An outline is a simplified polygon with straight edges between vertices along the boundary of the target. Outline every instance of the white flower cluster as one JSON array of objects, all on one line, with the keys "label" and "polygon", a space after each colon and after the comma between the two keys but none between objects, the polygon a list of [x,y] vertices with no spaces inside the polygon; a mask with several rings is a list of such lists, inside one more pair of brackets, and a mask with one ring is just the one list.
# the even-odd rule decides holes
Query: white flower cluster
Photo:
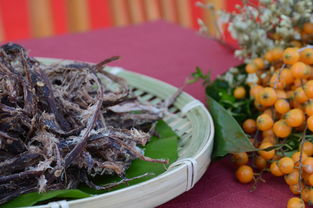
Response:
[{"label": "white flower cluster", "polygon": [[[267,50],[276,46],[287,47],[291,40],[297,40],[301,38],[300,34],[294,27],[301,27],[302,24],[306,22],[313,22],[313,0],[260,0],[258,6],[253,6],[247,3],[246,3],[241,7],[238,6],[239,13],[234,13],[218,12],[219,22],[226,23],[230,23],[228,28],[231,34],[238,42],[241,49],[236,51],[235,55],[248,61],[252,58],[262,56]],[[279,38],[273,38],[274,35]]]},{"label": "white flower cluster", "polygon": [[[221,76],[220,76],[217,78],[226,81],[229,85],[229,89],[230,91],[236,87],[241,85],[245,83],[247,78],[249,78],[249,75],[248,77],[244,74],[240,72],[238,68],[234,67],[231,67],[226,73]],[[254,77],[250,77],[250,79],[255,79]]]}]

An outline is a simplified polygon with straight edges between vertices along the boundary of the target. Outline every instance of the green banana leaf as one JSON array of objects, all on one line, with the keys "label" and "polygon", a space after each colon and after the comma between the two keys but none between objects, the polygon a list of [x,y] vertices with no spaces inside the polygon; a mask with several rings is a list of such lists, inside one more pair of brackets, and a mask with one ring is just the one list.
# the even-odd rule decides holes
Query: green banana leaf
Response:
[{"label": "green banana leaf", "polygon": [[[156,131],[159,137],[152,137],[150,142],[144,147],[145,156],[153,158],[161,158],[168,159],[170,163],[166,166],[162,164],[154,163],[143,161],[138,159],[133,162],[131,166],[126,172],[126,177],[129,178],[142,175],[146,173],[150,174],[149,176],[141,178],[128,182],[128,185],[133,185],[147,180],[153,177],[155,177],[166,171],[166,167],[167,167],[172,163],[177,160],[178,156],[177,147],[179,137],[175,133],[164,121],[160,120],[156,126]],[[36,192],[24,194],[5,204],[0,206],[2,208],[14,208],[18,207],[31,206],[40,203],[51,201],[54,199],[60,200],[61,199],[76,199],[85,198],[91,196],[95,194],[100,194],[109,191],[97,191],[89,188],[85,186],[81,186],[79,189],[65,190],[51,191],[44,193],[40,193],[40,194]],[[122,179],[115,177],[102,176],[95,179],[95,183],[99,185],[103,185],[107,183],[115,182]],[[123,187],[127,186],[125,183],[113,189],[109,190],[110,191],[123,188]]]}]

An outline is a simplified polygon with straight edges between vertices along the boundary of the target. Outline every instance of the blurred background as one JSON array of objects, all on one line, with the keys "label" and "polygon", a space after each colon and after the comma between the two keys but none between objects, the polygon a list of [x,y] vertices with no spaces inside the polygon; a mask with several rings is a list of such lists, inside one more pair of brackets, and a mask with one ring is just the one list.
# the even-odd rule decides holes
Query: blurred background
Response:
[{"label": "blurred background", "polygon": [[[208,27],[211,33],[214,33],[215,28],[212,13],[200,8],[195,5],[199,0],[0,0],[0,41],[11,41],[21,39],[44,37],[68,33],[82,32],[101,28],[126,26],[127,25],[138,24],[149,21],[162,20],[178,24],[187,28],[198,29],[197,19],[201,18]],[[232,11],[236,4],[240,3],[240,0],[202,0],[199,2],[210,3],[217,9],[223,9],[228,11]]]}]

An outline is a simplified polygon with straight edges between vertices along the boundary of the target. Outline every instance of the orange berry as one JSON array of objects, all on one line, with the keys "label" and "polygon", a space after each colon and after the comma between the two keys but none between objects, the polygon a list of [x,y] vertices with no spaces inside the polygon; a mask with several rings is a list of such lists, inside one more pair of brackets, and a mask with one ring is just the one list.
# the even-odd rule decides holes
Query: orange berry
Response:
[{"label": "orange berry", "polygon": [[294,63],[291,67],[291,70],[293,77],[297,78],[302,79],[308,78],[311,74],[311,70],[310,69],[307,65],[302,62],[298,62]]},{"label": "orange berry", "polygon": [[291,87],[292,91],[293,90],[299,87],[302,87],[302,84],[303,80],[296,78],[298,79],[294,79],[294,82],[292,86]]},{"label": "orange berry", "polygon": [[279,48],[275,48],[273,49],[272,50],[272,61],[279,61],[282,57],[284,51],[282,50],[284,49]]},{"label": "orange berry", "polygon": [[301,125],[304,121],[305,118],[304,113],[301,109],[297,108],[291,110],[285,114],[285,119],[288,125],[288,126],[293,127],[297,127]]},{"label": "orange berry", "polygon": [[264,110],[263,114],[266,114],[269,115],[272,119],[273,115],[273,110],[270,108],[268,108]]},{"label": "orange berry", "polygon": [[266,167],[267,163],[267,162],[263,157],[259,156],[257,156],[254,162],[256,167],[260,170],[262,170]]},{"label": "orange berry", "polygon": [[309,118],[307,120],[307,124],[310,131],[313,131],[313,116],[309,116]]},{"label": "orange berry", "polygon": [[275,136],[274,133],[272,129],[270,129],[262,132],[262,135],[265,139],[265,137],[270,136],[274,137]]},{"label": "orange berry", "polygon": [[254,98],[259,94],[260,94],[260,93],[263,89],[263,87],[259,85],[256,84],[256,85],[251,86],[250,91],[250,96]]},{"label": "orange berry", "polygon": [[307,187],[303,187],[301,194],[301,196],[304,202],[308,202],[310,197],[310,189]]},{"label": "orange berry", "polygon": [[308,185],[313,186],[313,174],[310,174],[308,177],[307,182],[308,180]]},{"label": "orange berry", "polygon": [[294,92],[292,90],[288,90],[290,91],[287,91],[287,98],[292,100],[294,97]]},{"label": "orange berry", "polygon": [[232,156],[232,161],[234,161],[234,162],[237,166],[246,165],[248,163],[249,159],[248,154],[245,152],[242,152],[238,153],[233,153]]},{"label": "orange berry", "polygon": [[307,202],[310,206],[313,204],[313,189],[309,189],[308,193],[308,197]]},{"label": "orange berry", "polygon": [[305,93],[308,98],[313,98],[313,80],[309,80],[311,81],[306,82],[303,87],[303,89]]},{"label": "orange berry", "polygon": [[276,136],[282,138],[288,137],[291,133],[292,129],[291,128],[287,123],[285,120],[282,119],[274,123],[273,127],[273,131]]},{"label": "orange berry", "polygon": [[302,173],[302,177],[305,184],[308,185],[309,185],[309,176],[312,175],[303,171]]},{"label": "orange berry", "polygon": [[271,50],[270,50],[266,52],[264,56],[265,60],[269,61],[267,62],[272,62],[273,60],[273,54]]},{"label": "orange berry", "polygon": [[304,107],[305,113],[309,116],[313,116],[313,100],[310,99],[307,103],[305,103]]},{"label": "orange berry", "polygon": [[313,23],[309,22],[305,23],[304,22],[303,28],[303,32],[306,34],[313,34]]},{"label": "orange berry", "polygon": [[298,184],[293,184],[295,185],[290,185],[289,188],[292,193],[296,195],[300,194],[300,188]]},{"label": "orange berry", "polygon": [[253,62],[256,66],[258,70],[260,70],[264,69],[265,65],[264,60],[261,58],[255,58],[253,61]]},{"label": "orange berry", "polygon": [[275,101],[276,103],[277,97],[275,90],[272,88],[267,87],[263,89],[258,98],[259,98],[259,100],[260,104],[266,107],[274,105]]},{"label": "orange berry", "polygon": [[248,183],[252,181],[253,179],[254,174],[253,170],[250,166],[244,165],[243,165],[239,167],[236,172],[236,178],[237,178],[239,182],[244,183]]},{"label": "orange berry", "polygon": [[246,94],[246,91],[244,87],[240,86],[238,87],[236,87],[234,91],[234,93],[233,93],[235,98],[240,99],[244,98]]},{"label": "orange berry", "polygon": [[308,48],[304,49],[304,50],[300,52],[300,61],[301,61],[306,64],[313,64],[313,49],[311,48]]},{"label": "orange berry", "polygon": [[287,93],[285,91],[281,90],[276,90],[277,98],[280,99],[287,99],[288,97],[287,98]]},{"label": "orange berry", "polygon": [[285,68],[281,71],[280,76],[280,80],[286,85],[293,83],[294,79],[293,75],[291,70],[287,68]]},{"label": "orange berry", "polygon": [[289,111],[290,109],[290,105],[288,101],[284,99],[278,99],[275,103],[275,109],[278,113],[283,114]]},{"label": "orange berry", "polygon": [[289,199],[287,204],[287,208],[305,208],[305,204],[303,200],[301,198],[297,197],[293,197]]},{"label": "orange berry", "polygon": [[292,172],[294,168],[294,161],[289,157],[284,157],[280,159],[277,164],[280,170],[283,174],[288,174]]},{"label": "orange berry", "polygon": [[307,97],[302,87],[298,87],[294,92],[294,97],[295,101],[296,101],[301,104],[306,102],[306,100],[307,102],[309,98]]},{"label": "orange berry", "polygon": [[257,72],[258,68],[256,64],[252,63],[250,63],[246,65],[245,69],[248,74],[252,74]]},{"label": "orange berry", "polygon": [[299,177],[299,171],[296,169],[292,169],[294,170],[290,173],[284,176],[284,178],[285,182],[289,185],[293,185],[297,184],[299,180],[298,181]]},{"label": "orange berry", "polygon": [[262,143],[267,142],[268,142],[272,144],[277,144],[277,141],[275,137],[273,136],[267,136],[262,139]]},{"label": "orange berry", "polygon": [[277,165],[277,163],[275,160],[272,164],[271,162],[270,169],[270,173],[271,171],[272,175],[277,176],[283,176],[283,173],[282,173]]},{"label": "orange berry", "polygon": [[312,174],[313,172],[313,157],[307,157],[304,161],[303,159],[302,165],[304,166],[302,166],[304,171],[309,174]]},{"label": "orange berry", "polygon": [[256,123],[255,120],[251,119],[248,119],[244,121],[242,127],[243,125],[243,129],[246,133],[251,134],[255,133],[257,129]]},{"label": "orange berry", "polygon": [[[297,166],[299,165],[300,156],[300,152],[295,152],[292,156],[292,160],[294,161],[296,167]],[[308,157],[306,153],[303,152],[302,155],[302,161],[303,161]]]},{"label": "orange berry", "polygon": [[[270,151],[260,150],[262,151],[258,151],[259,155],[266,160],[268,160],[272,159],[275,155],[275,150],[268,150]],[[273,146],[272,143],[266,142],[262,143],[259,147],[259,149],[265,149]]]},{"label": "orange berry", "polygon": [[307,141],[305,142],[304,142],[302,151],[308,156],[312,156],[313,154],[313,144],[311,142]]},{"label": "orange berry", "polygon": [[264,131],[272,128],[273,124],[273,120],[272,117],[267,114],[262,114],[259,116],[258,117],[256,121],[258,129]]},{"label": "orange berry", "polygon": [[285,64],[292,64],[296,63],[299,59],[300,56],[297,48],[288,48],[284,50],[283,55],[283,60]]},{"label": "orange berry", "polygon": [[270,80],[270,85],[272,88],[279,89],[283,89],[285,87],[284,83],[280,80],[278,76],[278,72],[275,72],[272,76]]},{"label": "orange berry", "polygon": [[261,105],[257,99],[255,99],[254,104],[254,105],[256,108],[257,109],[260,111],[263,111],[265,108],[262,104]]}]

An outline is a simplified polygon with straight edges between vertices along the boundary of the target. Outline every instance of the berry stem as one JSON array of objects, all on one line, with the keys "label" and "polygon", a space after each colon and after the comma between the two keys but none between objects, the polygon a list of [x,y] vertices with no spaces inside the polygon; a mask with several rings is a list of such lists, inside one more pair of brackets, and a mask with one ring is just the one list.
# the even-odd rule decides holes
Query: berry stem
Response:
[{"label": "berry stem", "polygon": [[284,69],[286,65],[284,63],[279,70],[278,72],[278,76],[276,80],[275,79],[274,87],[273,87],[276,91],[277,85],[280,81],[280,78],[282,70]]},{"label": "berry stem", "polygon": [[308,48],[309,48],[313,49],[313,45],[308,45],[304,47],[303,47],[298,50],[300,52]]},{"label": "berry stem", "polygon": [[[255,148],[259,140],[259,129],[257,129],[255,133],[253,139],[254,137],[253,143],[252,143]],[[251,157],[254,162],[257,156],[257,152],[255,150],[254,152],[253,150],[252,155]],[[256,167],[255,164],[253,164],[251,165],[255,168]]]},{"label": "berry stem", "polygon": [[302,163],[303,153],[303,148],[306,137],[307,125],[305,125],[305,130],[304,128],[303,134],[301,138],[300,149],[299,164],[299,177],[298,184],[300,192],[301,198],[302,196],[302,165],[303,167]]},{"label": "berry stem", "polygon": [[260,181],[264,183],[265,181],[262,177],[263,173],[267,170],[263,169],[260,173],[256,174],[255,173],[256,177],[254,179],[254,183],[250,190],[248,191],[251,192],[252,192],[256,190],[258,182]]}]

